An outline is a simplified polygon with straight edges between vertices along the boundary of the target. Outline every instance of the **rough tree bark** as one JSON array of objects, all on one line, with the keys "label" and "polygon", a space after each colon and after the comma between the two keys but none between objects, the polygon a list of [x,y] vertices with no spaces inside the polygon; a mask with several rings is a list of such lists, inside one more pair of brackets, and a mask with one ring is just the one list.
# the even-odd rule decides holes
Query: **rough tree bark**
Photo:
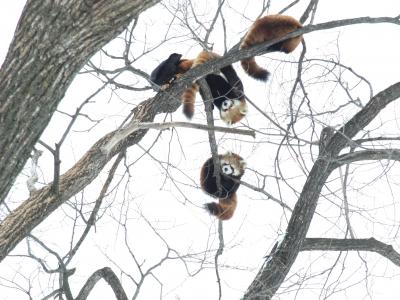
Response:
[{"label": "rough tree bark", "polygon": [[158,2],[160,0],[126,0],[106,1],[102,0],[52,1],[48,0],[42,1],[28,0],[25,6],[16,29],[14,37],[5,60],[0,71],[0,203],[3,202],[15,179],[25,164],[34,145],[49,122],[57,106],[75,75],[92,55],[113,38],[120,34],[124,29],[141,11]]},{"label": "rough tree bark", "polygon": [[303,243],[301,251],[365,251],[374,252],[381,255],[391,261],[394,265],[400,266],[400,254],[394,250],[393,246],[388,245],[373,238],[363,239],[345,239],[323,238],[306,238]]},{"label": "rough tree bark", "polygon": [[87,299],[91,291],[100,279],[104,279],[110,286],[112,288],[117,300],[127,300],[128,298],[122,286],[120,281],[114,272],[110,268],[106,267],[93,273],[87,281],[76,298],[75,300],[82,300]]}]

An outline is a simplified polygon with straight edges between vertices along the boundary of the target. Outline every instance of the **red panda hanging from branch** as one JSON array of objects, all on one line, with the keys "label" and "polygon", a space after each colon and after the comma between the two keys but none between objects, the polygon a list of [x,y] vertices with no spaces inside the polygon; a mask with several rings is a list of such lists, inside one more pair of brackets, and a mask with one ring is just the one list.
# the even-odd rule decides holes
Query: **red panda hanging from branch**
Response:
[{"label": "red panda hanging from branch", "polygon": [[[228,65],[220,69],[219,72],[208,74],[204,77],[207,83],[213,98],[213,103],[218,109],[222,120],[229,125],[239,122],[247,113],[247,104],[245,99],[243,85],[232,65]],[[199,85],[195,82],[190,87],[184,91],[181,97],[183,104],[183,112],[188,119],[192,118],[194,113],[196,94],[199,90]],[[201,51],[193,62],[192,68],[203,64],[207,61],[222,57],[219,54],[207,51]]]},{"label": "red panda hanging from branch", "polygon": [[205,204],[205,208],[210,214],[215,216],[221,220],[229,220],[233,215],[237,206],[237,197],[236,193],[240,185],[239,181],[245,172],[246,164],[242,157],[234,153],[229,152],[223,155],[219,155],[220,164],[219,168],[220,174],[220,181],[221,187],[218,189],[217,179],[214,173],[214,164],[212,156],[202,166],[200,174],[200,183],[202,190],[211,196],[218,199],[218,202],[210,202]]},{"label": "red panda hanging from branch", "polygon": [[[291,16],[279,15],[268,15],[270,16],[265,16],[255,21],[247,33],[240,46],[240,49],[246,49],[252,46],[276,39],[284,36],[289,33],[301,28],[302,28],[302,24]],[[256,62],[254,57],[241,60],[241,64],[245,72],[250,76],[258,80],[267,81],[270,73],[265,69],[259,66]],[[278,51],[286,53],[292,52],[302,41],[302,35],[282,41],[267,48],[270,51]]]},{"label": "red panda hanging from branch", "polygon": [[[215,105],[219,110],[221,119],[229,125],[239,122],[247,114],[247,105],[245,99],[243,85],[235,70],[231,64],[222,68],[217,72],[205,75],[205,79],[213,98],[213,109]],[[175,53],[171,54],[167,59],[162,62],[151,72],[150,81],[159,86],[161,90],[165,90],[172,84],[175,79],[180,77],[190,69],[199,65],[203,64],[207,61],[221,57],[221,56],[213,52],[201,51],[195,59],[181,59],[182,55]],[[188,119],[192,119],[195,109],[195,105],[196,93],[200,90],[198,85],[195,81],[190,87],[185,90],[181,96],[183,107],[183,113]]]}]

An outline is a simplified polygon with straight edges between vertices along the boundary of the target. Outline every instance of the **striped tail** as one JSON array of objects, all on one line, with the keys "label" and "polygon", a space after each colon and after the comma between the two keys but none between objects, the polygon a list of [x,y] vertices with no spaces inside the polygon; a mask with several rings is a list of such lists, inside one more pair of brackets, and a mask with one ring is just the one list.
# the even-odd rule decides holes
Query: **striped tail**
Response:
[{"label": "striped tail", "polygon": [[[270,74],[267,70],[259,66],[256,61],[254,57],[249,57],[251,58],[243,59],[241,62],[242,67],[245,72],[250,76],[258,80],[267,81]],[[240,49],[247,49],[251,47],[264,41],[265,39],[256,38],[258,35],[253,32],[256,28],[251,28],[240,45]],[[253,27],[257,24],[257,22],[253,24]]]},{"label": "striped tail", "polygon": [[236,209],[237,205],[237,197],[235,192],[229,199],[219,199],[219,203],[213,202],[207,203],[205,204],[205,208],[210,214],[215,216],[219,219],[222,220],[226,220],[230,219],[233,215]]},{"label": "striped tail", "polygon": [[250,76],[258,80],[265,81],[267,81],[269,77],[270,73],[265,69],[259,66],[256,62],[254,57],[250,57],[252,58],[244,59],[241,62],[241,63],[243,70]]},{"label": "striped tail", "polygon": [[188,119],[192,119],[195,109],[195,104],[196,94],[199,90],[199,86],[198,85],[194,83],[191,87],[185,90],[182,95],[181,98],[183,105],[183,113]]},{"label": "striped tail", "polygon": [[[183,105],[183,113],[188,119],[192,119],[195,110],[195,106],[196,94],[199,90],[199,85],[193,82],[192,86],[186,89],[181,96],[181,98]],[[192,61],[187,62],[183,62],[182,67],[184,67],[185,63],[192,68],[202,64],[211,59],[214,59],[220,57],[217,53],[205,51],[201,51],[196,58]]]}]

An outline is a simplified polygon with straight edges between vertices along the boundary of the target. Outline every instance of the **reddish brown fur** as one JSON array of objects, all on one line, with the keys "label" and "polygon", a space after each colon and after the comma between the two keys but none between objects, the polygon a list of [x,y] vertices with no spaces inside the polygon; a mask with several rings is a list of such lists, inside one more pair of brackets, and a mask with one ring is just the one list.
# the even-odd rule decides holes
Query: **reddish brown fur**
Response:
[{"label": "reddish brown fur", "polygon": [[[221,220],[226,220],[230,219],[233,215],[236,209],[237,205],[237,196],[235,192],[228,194],[227,198],[218,198],[219,203],[214,202],[206,203],[205,207],[208,212],[216,217]],[[246,164],[242,157],[237,154],[230,152],[227,153],[219,156],[220,161],[224,160],[236,169],[240,174],[239,178],[245,173]],[[203,190],[207,193],[211,193],[212,196],[217,197],[217,195],[210,191],[210,188],[206,188],[213,180],[214,182],[213,175],[209,173],[211,171],[206,166],[207,162],[201,167],[200,178],[200,184]],[[226,185],[225,188],[229,188]]]},{"label": "reddish brown fur", "polygon": [[[179,64],[178,74],[175,76],[180,77],[185,73],[191,68],[202,64],[211,59],[217,58],[221,57],[217,53],[205,51],[201,51],[195,59],[182,59]],[[195,109],[195,105],[196,95],[199,90],[199,84],[193,83],[191,87],[187,88],[181,95],[181,99],[183,103],[183,112],[185,116],[189,119],[193,117]],[[228,111],[225,115],[221,115],[221,117],[226,123],[230,125],[238,122],[246,115],[247,109],[247,105],[244,97],[239,100],[241,101],[240,105],[233,108]]]},{"label": "reddish brown fur", "polygon": [[[292,17],[291,16],[277,15],[268,15],[256,20],[246,35],[239,49],[245,49],[257,44],[272,40],[283,36],[302,27],[302,24]],[[250,76],[260,80],[266,81],[269,75],[268,71],[258,65],[253,57],[251,58],[242,60],[241,63],[244,70]],[[280,48],[276,49],[272,46],[271,48],[286,53],[292,52],[299,44],[302,40],[302,36],[297,36],[279,43]]]},{"label": "reddish brown fur", "polygon": [[[227,152],[226,154],[220,155],[219,156],[220,161],[222,160],[226,161],[236,169],[242,174],[244,174],[246,166],[246,163],[243,158],[239,155],[235,153],[231,152]],[[207,182],[207,179],[210,174],[207,173],[205,169],[205,164],[203,164],[200,174],[200,183],[203,190],[207,190],[206,186]]]},{"label": "reddish brown fur", "polygon": [[[192,119],[195,109],[195,104],[196,94],[199,90],[199,86],[194,82],[191,87],[187,88],[183,93],[181,97],[183,104],[183,112],[187,118]],[[221,57],[217,54],[212,52],[202,51],[198,54],[195,60],[192,60],[191,66],[192,68],[202,64],[211,59]],[[189,66],[189,62],[183,62],[182,69]],[[188,70],[188,69],[184,71],[186,72]],[[180,66],[181,69],[181,63]]]},{"label": "reddish brown fur", "polygon": [[[196,86],[192,86],[192,89],[189,89],[185,90],[181,97],[183,104],[183,112],[186,117],[190,119],[193,117],[194,111],[194,102],[193,100],[193,104],[188,102],[192,101],[190,100],[195,97],[195,95],[198,90],[198,87],[196,91]],[[194,60],[192,59],[181,59],[179,63],[178,70],[176,77],[178,78],[182,76],[185,73],[193,66]],[[190,94],[194,93],[194,95]]]},{"label": "reddish brown fur", "polygon": [[244,97],[238,100],[240,100],[240,105],[236,106],[232,108],[224,115],[221,113],[221,119],[224,121],[229,125],[230,125],[234,124],[238,122],[246,115],[247,111],[247,104]]},{"label": "reddish brown fur", "polygon": [[[237,206],[237,197],[235,192],[229,199],[219,199],[219,203],[214,202],[206,204],[206,206],[210,213],[216,216],[218,219],[223,220],[227,220],[231,218],[232,218]],[[209,209],[211,205],[212,209]]]},{"label": "reddish brown fur", "polygon": [[185,90],[182,95],[181,98],[183,105],[183,112],[185,116],[189,119],[192,119],[195,109],[195,102],[196,94],[199,90],[199,86],[198,85],[194,83],[191,87]]},{"label": "reddish brown fur", "polygon": [[181,75],[185,73],[192,67],[194,60],[188,59],[181,59],[179,63],[178,74],[176,75]]}]

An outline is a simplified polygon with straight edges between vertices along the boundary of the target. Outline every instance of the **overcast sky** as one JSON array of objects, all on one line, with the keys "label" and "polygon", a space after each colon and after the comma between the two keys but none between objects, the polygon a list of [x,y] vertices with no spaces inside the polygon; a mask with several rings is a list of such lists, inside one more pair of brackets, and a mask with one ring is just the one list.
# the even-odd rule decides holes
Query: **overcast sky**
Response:
[{"label": "overcast sky", "polygon": [[[218,292],[212,258],[218,245],[217,222],[202,209],[203,204],[213,200],[201,191],[198,180],[201,165],[210,155],[207,133],[190,129],[162,131],[150,131],[139,145],[128,150],[125,165],[131,164],[129,178],[124,166],[120,166],[113,182],[113,190],[105,201],[102,215],[70,267],[78,268],[71,278],[72,292],[77,293],[85,281],[95,270],[109,265],[121,278],[130,298],[135,288],[126,275],[121,275],[120,269],[136,278],[138,273],[124,239],[145,269],[158,262],[167,252],[163,239],[179,254],[190,256],[168,261],[154,271],[156,279],[149,276],[138,299],[167,299],[217,299]],[[304,79],[311,99],[310,104],[301,106],[301,93],[296,93],[295,101],[299,108],[297,134],[310,142],[318,141],[319,131],[312,133],[309,111],[315,113],[315,128],[320,129],[324,126],[339,126],[366,104],[371,94],[370,86],[344,68],[327,75],[327,61],[336,60],[366,78],[371,84],[374,95],[400,79],[400,28],[392,24],[364,24],[311,33],[305,36],[307,48]],[[340,256],[336,253],[302,253],[293,267],[290,279],[285,284],[279,299],[339,299],[396,299],[400,291],[399,270],[385,259],[376,255],[351,253]],[[238,191],[239,205],[233,219],[224,223],[225,250],[220,259],[223,299],[239,299],[261,267],[265,256],[285,232],[290,212],[261,194],[243,186]],[[282,174],[286,176],[286,184],[278,178],[276,161],[281,136],[275,136],[277,129],[251,106],[247,117],[239,127],[257,129],[256,138],[217,133],[219,152],[233,151],[245,158],[248,166],[243,181],[259,187],[265,174],[266,191],[293,208],[318,150],[314,145],[284,147],[278,158]],[[352,182],[354,190],[349,191],[352,209],[362,211],[353,215],[357,237],[377,237],[392,245],[400,252],[397,231],[400,221],[396,212],[399,207],[396,180],[375,177],[387,170],[389,178],[398,178],[399,171],[393,166],[370,164],[353,170]],[[134,92],[108,86],[83,110],[90,118],[80,118],[62,148],[62,172],[68,170],[101,137],[120,126],[133,107],[153,95],[154,91]],[[158,5],[140,15],[131,56],[139,58],[133,66],[148,73],[172,52],[182,53],[186,57],[193,58],[201,49],[176,18],[168,34],[170,39],[142,58],[141,53],[156,46],[165,36],[173,14],[162,5]],[[256,60],[274,73],[267,84],[252,80],[243,73],[239,63],[233,64],[244,83],[247,96],[284,127],[290,122],[288,99],[297,73],[297,63],[301,50],[300,46],[293,54],[272,53]],[[71,239],[76,241],[84,225],[73,206],[81,208],[86,218],[111,167],[110,163],[98,179],[34,230],[34,234],[62,255],[68,251]],[[6,280],[12,280],[27,289],[29,277],[33,278],[33,299],[39,299],[57,285],[57,277],[45,275],[34,261],[18,257],[4,259],[0,271],[0,299],[27,299],[25,295]],[[342,0],[336,1],[320,0],[314,23],[365,16],[395,16],[400,14],[400,0]],[[51,146],[59,140],[70,119],[65,113],[73,114],[78,106],[103,85],[95,74],[78,74],[41,139]],[[327,188],[307,236],[343,238],[345,225],[341,209],[342,201],[329,194]],[[226,23],[228,49],[239,41],[258,14],[263,1],[229,1],[224,11]],[[4,59],[25,1],[2,1],[0,5],[0,62]],[[393,104],[370,127],[373,136],[398,133],[396,109],[398,105]],[[30,171],[30,161],[7,198],[10,209],[17,206],[29,196],[25,184]],[[40,161],[38,188],[52,181],[53,161],[50,153],[38,145],[43,152]],[[200,20],[211,20],[215,9],[211,1],[193,1]],[[211,39],[215,52],[224,53],[222,23],[219,19]],[[97,66],[109,70],[123,66],[121,62],[97,54],[92,60]],[[148,86],[147,82],[128,73],[117,78],[122,83],[136,87]],[[112,292],[101,282],[88,299],[112,299]],[[123,54],[124,41],[120,37],[104,47],[110,55]],[[198,94],[194,122],[206,124],[201,98]],[[187,121],[179,109],[170,116],[157,116],[156,121]],[[307,4],[305,0],[284,13],[299,18]],[[272,1],[269,14],[277,13],[290,2]],[[56,260],[35,245],[35,251],[47,259],[50,266],[55,268]],[[347,83],[356,104],[349,104],[348,96],[337,82]],[[302,277],[315,277],[306,282],[308,288],[296,297],[296,290],[302,288]],[[22,241],[12,254],[26,254],[26,243]],[[334,268],[330,278],[324,277],[336,260],[345,265]],[[340,190],[340,181],[337,173],[330,188]],[[322,112],[336,109],[335,113],[317,116]],[[224,125],[216,112],[216,125]],[[0,217],[6,216],[3,208]]]}]

